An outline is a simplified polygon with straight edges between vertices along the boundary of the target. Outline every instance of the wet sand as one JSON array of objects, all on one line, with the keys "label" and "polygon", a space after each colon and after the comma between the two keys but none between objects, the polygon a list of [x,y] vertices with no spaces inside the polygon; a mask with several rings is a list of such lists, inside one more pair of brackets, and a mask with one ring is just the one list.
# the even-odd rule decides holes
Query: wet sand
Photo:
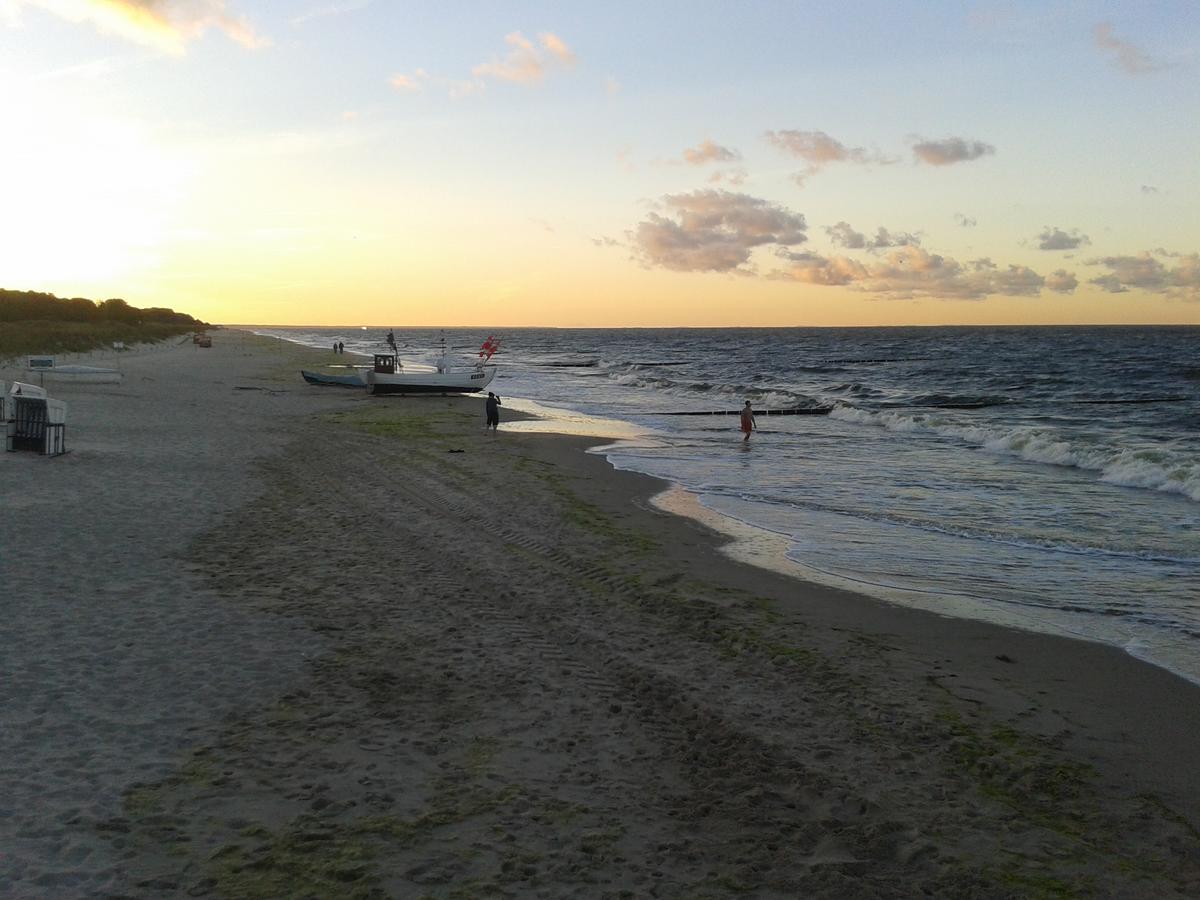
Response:
[{"label": "wet sand", "polygon": [[1200,749],[1200,689],[1110,648],[907,610],[734,562],[719,550],[725,538],[649,503],[663,483],[614,470],[585,448],[596,439],[484,431],[479,398],[371,398],[359,391],[305,386],[297,372],[334,357],[233,331],[216,331],[212,349],[174,345],[122,356],[123,384],[51,388],[71,405],[65,458],[2,454],[0,487],[0,896],[829,897],[1194,896],[1200,892],[1200,798],[1194,764]]}]

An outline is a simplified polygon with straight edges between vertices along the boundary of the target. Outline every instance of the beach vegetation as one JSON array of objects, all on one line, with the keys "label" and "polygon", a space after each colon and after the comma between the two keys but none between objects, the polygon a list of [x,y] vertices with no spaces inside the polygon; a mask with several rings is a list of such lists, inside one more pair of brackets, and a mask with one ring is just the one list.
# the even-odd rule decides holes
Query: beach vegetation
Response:
[{"label": "beach vegetation", "polygon": [[1041,874],[1000,872],[997,879],[1017,892],[1019,896],[1037,900],[1060,900],[1095,895],[1095,885],[1091,883],[1072,883],[1057,877]]},{"label": "beach vegetation", "polygon": [[445,427],[439,427],[438,417],[430,411],[424,410],[417,414],[395,401],[383,401],[366,405],[347,413],[336,413],[329,416],[330,421],[344,423],[357,430],[380,437],[401,440],[409,444],[406,448],[407,453],[420,453],[424,450],[439,449],[444,438]]},{"label": "beach vegetation", "polygon": [[126,814],[133,817],[138,817],[152,814],[160,811],[162,806],[162,791],[159,785],[140,784],[130,788],[124,793],[122,806]]},{"label": "beach vegetation", "polygon": [[114,341],[129,344],[158,342],[179,335],[212,327],[189,315],[166,308],[138,308],[117,297],[99,302],[84,298],[60,298],[48,293],[0,289],[0,361],[29,354],[80,353],[110,347]]},{"label": "beach vegetation", "polygon": [[262,843],[249,847],[240,843],[226,845],[213,854],[209,862],[209,873],[218,895],[229,897],[333,896],[360,900],[371,900],[385,896],[375,882],[374,873],[375,848],[359,834],[337,831],[310,821],[297,821],[294,826]]},{"label": "beach vegetation", "polygon": [[474,737],[466,749],[465,754],[465,766],[475,778],[485,774],[498,752],[500,747],[499,741],[493,738]]},{"label": "beach vegetation", "polygon": [[1139,798],[1163,817],[1173,822],[1189,835],[1200,846],[1200,832],[1194,824],[1184,816],[1167,805],[1161,798],[1151,794],[1140,794]]}]

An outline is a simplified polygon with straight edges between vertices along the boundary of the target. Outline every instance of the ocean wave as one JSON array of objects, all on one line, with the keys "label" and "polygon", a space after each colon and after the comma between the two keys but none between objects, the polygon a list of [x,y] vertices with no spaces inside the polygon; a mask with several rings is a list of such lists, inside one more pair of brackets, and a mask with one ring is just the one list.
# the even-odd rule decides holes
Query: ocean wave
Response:
[{"label": "ocean wave", "polygon": [[878,396],[882,396],[884,392],[870,387],[859,382],[845,382],[833,385],[826,389],[829,393],[860,398]]},{"label": "ocean wave", "polygon": [[723,383],[703,381],[687,381],[635,371],[631,372],[609,372],[609,377],[613,382],[624,387],[633,387],[684,398],[703,398],[707,401],[735,402],[740,407],[742,401],[749,398],[755,407],[782,408],[805,407],[819,405],[817,400],[811,396],[781,388],[735,383]]},{"label": "ocean wave", "polygon": [[[1200,557],[1177,555],[1150,550],[1087,543],[1046,537],[1021,536],[995,529],[945,525],[924,518],[884,511],[850,510],[822,503],[790,499],[782,502],[790,508],[812,513],[832,514],[870,522],[879,523],[988,544],[999,544],[1023,550],[1151,563],[1162,563],[1190,568],[1200,566]],[[777,498],[742,490],[735,487],[709,484],[702,488],[703,493],[713,496],[722,496],[766,506],[777,505],[782,501]],[[781,531],[779,533],[795,538],[791,532]]]},{"label": "ocean wave", "polygon": [[[1014,402],[1010,397],[998,395],[990,395],[931,393],[910,397],[905,399],[881,402],[879,406],[895,409],[906,408],[977,409],[1010,404]],[[880,395],[884,392],[873,392]]]},{"label": "ocean wave", "polygon": [[1168,447],[1116,448],[1093,444],[1085,445],[1066,440],[1054,432],[1030,427],[1018,427],[1006,430],[994,427],[962,425],[931,414],[907,413],[894,410],[872,411],[840,404],[830,414],[832,418],[882,428],[895,432],[927,432],[958,439],[989,451],[1013,456],[1032,462],[1072,467],[1099,473],[1100,480],[1109,484],[1178,494],[1200,503],[1200,460]]}]

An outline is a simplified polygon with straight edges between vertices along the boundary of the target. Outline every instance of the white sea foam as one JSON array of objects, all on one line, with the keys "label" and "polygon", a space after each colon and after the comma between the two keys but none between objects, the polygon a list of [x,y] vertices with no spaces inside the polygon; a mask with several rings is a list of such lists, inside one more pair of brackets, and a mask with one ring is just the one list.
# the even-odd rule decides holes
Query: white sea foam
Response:
[{"label": "white sea foam", "polygon": [[1116,485],[1175,493],[1200,503],[1200,461],[1185,452],[1163,447],[1149,449],[1115,448],[1098,444],[1084,444],[1064,439],[1052,431],[1024,426],[1007,429],[962,425],[941,415],[894,410],[874,411],[839,405],[831,414],[833,418],[870,426],[881,427],[894,432],[928,432],[956,439],[992,452],[1006,454],[1033,462],[1072,467],[1099,473],[1102,481]]}]

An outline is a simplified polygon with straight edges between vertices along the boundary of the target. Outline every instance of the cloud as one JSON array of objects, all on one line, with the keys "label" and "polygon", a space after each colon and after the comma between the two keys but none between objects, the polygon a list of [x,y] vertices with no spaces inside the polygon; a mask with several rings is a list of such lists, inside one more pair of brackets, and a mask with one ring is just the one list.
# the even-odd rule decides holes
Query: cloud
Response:
[{"label": "cloud", "polygon": [[1154,60],[1134,45],[1115,36],[1111,23],[1100,23],[1095,26],[1093,33],[1096,45],[1104,52],[1111,53],[1114,64],[1129,74],[1138,75],[1160,70],[1167,67],[1163,64]]},{"label": "cloud", "polygon": [[[826,257],[819,254],[818,253],[789,253],[784,256],[790,262],[787,272],[782,274],[786,279],[814,285],[835,286],[847,285],[865,279],[868,274],[866,267],[857,261],[846,257]],[[778,272],[775,277],[781,277]]]},{"label": "cloud", "polygon": [[842,221],[833,226],[829,226],[824,229],[834,243],[849,249],[864,249],[873,250],[909,245],[919,245],[920,241],[917,236],[906,233],[891,233],[881,225],[873,238],[867,238],[865,234],[856,231],[846,222]]},{"label": "cloud", "polygon": [[313,20],[338,16],[343,14],[360,10],[372,4],[375,0],[347,0],[347,2],[329,4],[325,6],[315,7],[290,19],[292,26],[297,27]]},{"label": "cloud", "polygon": [[605,92],[610,98],[615,97],[620,93],[621,85],[615,77],[608,75],[605,80]]},{"label": "cloud", "polygon": [[417,69],[412,75],[400,74],[393,75],[389,82],[392,87],[398,90],[408,92],[418,92],[423,90],[424,82],[429,78],[424,69]]},{"label": "cloud", "polygon": [[981,141],[971,140],[955,137],[932,141],[920,141],[914,145],[913,150],[918,161],[935,166],[943,166],[977,159],[983,156],[994,154],[995,147]]},{"label": "cloud", "polygon": [[888,164],[894,161],[877,153],[872,153],[863,148],[848,147],[822,131],[781,130],[765,132],[765,137],[767,141],[782,151],[807,163],[806,168],[792,177],[802,187],[805,180],[831,163],[875,164]]},{"label": "cloud", "polygon": [[1029,267],[1010,265],[1002,269],[986,258],[963,263],[928,251],[916,245],[905,245],[892,250],[880,259],[863,263],[844,257],[785,252],[780,254],[788,263],[787,268],[773,273],[770,277],[812,284],[849,286],[858,291],[896,298],[915,298],[924,297],[958,300],[978,300],[992,295],[1037,296],[1047,281]]},{"label": "cloud", "polygon": [[846,221],[842,221],[833,226],[826,226],[825,230],[834,244],[850,249],[863,249],[866,245],[866,238],[864,234],[856,231]]},{"label": "cloud", "polygon": [[744,194],[706,189],[689,193],[663,196],[661,203],[667,214],[650,213],[629,235],[636,254],[644,264],[680,271],[747,272],[742,268],[748,261],[755,248],[770,245],[785,248],[807,241],[805,217],[767,201]]},{"label": "cloud", "polygon": [[1069,250],[1078,249],[1081,245],[1090,243],[1089,238],[1075,230],[1068,233],[1056,227],[1046,226],[1042,232],[1033,239],[1037,241],[1038,249],[1046,251]]},{"label": "cloud", "polygon": [[910,245],[920,245],[920,240],[918,236],[910,233],[892,233],[882,226],[877,228],[876,236],[868,244],[868,248],[873,250]]},{"label": "cloud", "polygon": [[451,99],[455,100],[480,94],[486,90],[486,84],[479,79],[467,80],[453,79],[432,75],[423,69],[419,68],[410,73],[398,73],[387,79],[390,86],[398,92],[413,94],[422,93],[428,85],[444,90]]},{"label": "cloud", "polygon": [[1170,268],[1147,251],[1137,255],[1111,256],[1088,260],[1086,264],[1106,266],[1110,271],[1089,281],[1110,293],[1123,293],[1132,290],[1141,290],[1153,293],[1159,293],[1191,301],[1200,301],[1200,253],[1178,255],[1164,254],[1180,261],[1176,267]]},{"label": "cloud", "polygon": [[539,40],[544,48],[560,60],[559,61],[568,66],[574,65],[576,60],[575,55],[560,38],[552,33],[544,32],[539,35]]},{"label": "cloud", "polygon": [[575,63],[574,55],[563,41],[556,35],[546,32],[539,34],[540,49],[519,32],[512,32],[504,38],[510,49],[504,60],[496,60],[473,67],[472,74],[479,78],[490,78],[495,80],[526,84],[540,82],[545,76],[549,65],[556,63],[569,66]]},{"label": "cloud", "polygon": [[211,28],[217,29],[236,42],[248,48],[257,49],[268,45],[269,41],[257,33],[247,19],[227,13],[225,0],[17,0],[17,5],[29,5],[44,9],[66,20],[77,23],[88,22],[101,31],[175,55],[184,53],[187,43],[198,38]]},{"label": "cloud", "polygon": [[1072,293],[1078,285],[1078,281],[1074,273],[1070,273],[1060,268],[1049,275],[1045,279],[1045,287],[1050,290],[1059,293]]},{"label": "cloud", "polygon": [[977,220],[960,213],[954,213],[954,221],[961,227],[977,227]]},{"label": "cloud", "polygon": [[1155,194],[1159,193],[1158,187],[1142,184],[1140,188],[1141,193],[1146,194]]},{"label": "cloud", "polygon": [[727,169],[713,171],[707,182],[714,184],[723,183],[735,186],[739,186],[743,184],[748,176],[747,171],[741,167],[735,167]]},{"label": "cloud", "polygon": [[682,156],[685,162],[694,166],[700,166],[713,162],[733,162],[740,159],[740,154],[734,151],[717,144],[710,139],[705,139],[701,144],[694,148],[688,148],[683,151]]}]

